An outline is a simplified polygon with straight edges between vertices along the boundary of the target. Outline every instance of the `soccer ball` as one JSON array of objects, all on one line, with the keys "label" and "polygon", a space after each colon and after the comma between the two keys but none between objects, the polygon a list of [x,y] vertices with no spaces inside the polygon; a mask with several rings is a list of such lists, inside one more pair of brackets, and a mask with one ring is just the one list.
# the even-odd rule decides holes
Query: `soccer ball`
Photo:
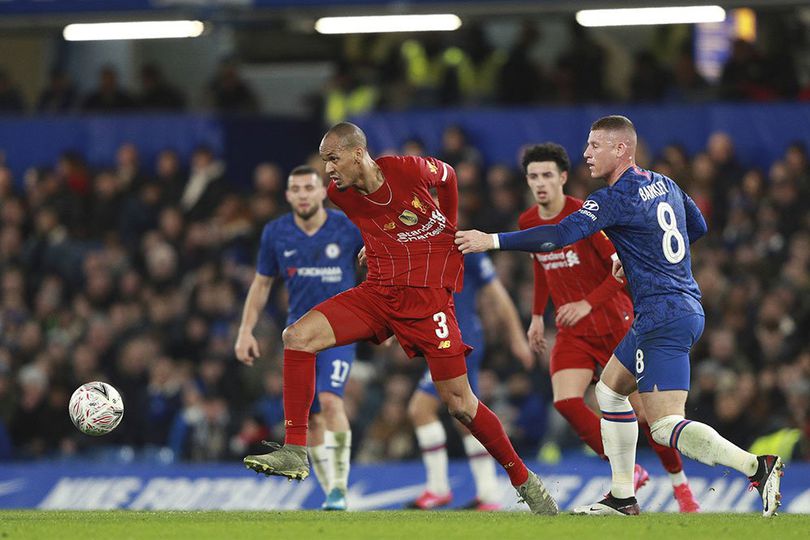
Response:
[{"label": "soccer ball", "polygon": [[105,435],[117,427],[123,418],[124,408],[123,401],[118,391],[107,383],[95,381],[81,385],[71,396],[69,407],[69,415],[74,425],[82,432],[88,435],[95,436]]}]

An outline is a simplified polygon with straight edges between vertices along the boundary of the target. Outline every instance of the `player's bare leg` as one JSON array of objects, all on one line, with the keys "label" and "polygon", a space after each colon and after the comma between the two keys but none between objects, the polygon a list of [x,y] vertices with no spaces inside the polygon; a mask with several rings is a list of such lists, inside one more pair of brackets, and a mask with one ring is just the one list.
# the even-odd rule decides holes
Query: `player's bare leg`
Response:
[{"label": "player's bare leg", "polygon": [[638,421],[627,396],[636,390],[636,382],[634,377],[619,361],[614,354],[607,364],[596,387],[596,395],[602,413],[601,428],[604,451],[610,463],[612,474],[611,492],[600,502],[591,505],[574,508],[574,513],[593,515],[637,515],[640,511],[635,497],[634,478],[636,445],[638,436]]},{"label": "player's bare leg", "polygon": [[757,456],[745,451],[724,438],[713,428],[705,424],[684,419],[685,405],[688,393],[684,390],[646,392],[641,395],[647,415],[651,422],[651,429],[654,439],[661,444],[675,448],[688,457],[709,465],[718,464],[733,468],[748,476],[753,486],[758,490],[763,502],[763,516],[770,517],[775,514],[781,502],[780,484],[784,466],[779,456],[769,455]]},{"label": "player's bare leg", "polygon": [[315,354],[336,344],[334,332],[327,318],[321,313],[315,310],[311,310],[297,321],[285,329],[282,335],[284,346],[283,383],[283,397],[286,433],[284,446],[275,448],[279,445],[271,445],[275,450],[267,454],[246,456],[243,461],[247,467],[264,474],[283,476],[293,479],[304,480],[309,474],[309,465],[307,457],[307,440],[308,418],[315,390]]},{"label": "player's bare leg", "polygon": [[440,397],[447,407],[451,415],[465,425],[495,459],[503,466],[522,499],[527,503],[533,513],[548,515],[556,515],[559,511],[557,504],[535,474],[528,470],[514,449],[496,415],[477,399],[470,388],[466,373],[448,380],[437,380],[434,376],[434,383]]},{"label": "player's bare leg", "polygon": [[[683,469],[680,453],[675,449],[659,444],[653,437],[639,392],[635,391],[628,397],[636,413],[640,428],[644,433],[651,447],[656,453],[669,476],[673,488],[673,492],[681,513],[694,513],[700,511],[700,506],[692,492]],[[636,463],[635,482],[636,491],[648,481],[649,475],[640,465]]]},{"label": "player's bare leg", "polygon": [[328,476],[330,480],[327,496],[322,508],[326,510],[346,510],[347,506],[346,498],[350,465],[351,435],[350,425],[345,410],[343,399],[339,396],[330,392],[320,392],[318,395],[323,413],[325,427],[324,440],[329,462]]}]

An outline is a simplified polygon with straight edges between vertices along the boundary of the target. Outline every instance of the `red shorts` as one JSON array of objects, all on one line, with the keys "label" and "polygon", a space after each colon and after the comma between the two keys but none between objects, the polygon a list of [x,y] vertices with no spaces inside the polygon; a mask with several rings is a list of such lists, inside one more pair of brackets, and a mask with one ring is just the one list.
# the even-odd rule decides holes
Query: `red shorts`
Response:
[{"label": "red shorts", "polygon": [[396,336],[400,344],[409,357],[422,356],[426,358],[434,381],[451,379],[466,373],[465,356],[473,349],[463,342],[456,318],[452,293],[449,289],[396,286],[381,286],[364,282],[359,285],[321,303],[313,308],[326,316],[334,332],[337,346],[365,340],[380,344],[392,335]]},{"label": "red shorts", "polygon": [[624,336],[616,333],[600,336],[580,336],[564,331],[557,334],[555,343],[551,352],[550,367],[550,373],[552,377],[556,372],[566,369],[588,369],[594,371],[599,367],[604,367],[612,355],[614,350]]}]

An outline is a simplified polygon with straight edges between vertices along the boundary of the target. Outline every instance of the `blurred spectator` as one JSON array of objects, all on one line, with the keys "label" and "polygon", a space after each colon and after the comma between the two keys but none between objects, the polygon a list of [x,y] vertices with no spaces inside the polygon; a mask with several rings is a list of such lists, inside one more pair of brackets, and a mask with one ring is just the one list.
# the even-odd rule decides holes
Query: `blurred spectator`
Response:
[{"label": "blurred spectator", "polygon": [[684,46],[676,59],[673,71],[673,83],[666,89],[667,95],[667,100],[676,102],[695,103],[708,101],[714,97],[714,92],[706,79],[697,71],[690,42],[689,46]]},{"label": "blurred spectator", "polygon": [[77,103],[77,91],[67,72],[61,68],[54,68],[50,74],[48,84],[41,92],[37,101],[37,112],[47,114],[63,114],[73,111]]},{"label": "blurred spectator", "polygon": [[138,150],[134,144],[130,142],[126,142],[119,147],[116,153],[116,168],[115,172],[117,179],[119,189],[123,192],[137,193],[148,180],[147,176],[141,166]]},{"label": "blurred spectator", "polygon": [[210,84],[210,89],[213,107],[216,111],[224,113],[250,113],[258,110],[258,103],[253,91],[240,76],[236,62],[232,60],[226,60],[220,63],[216,74]]},{"label": "blurred spectator", "polygon": [[174,206],[179,204],[182,195],[185,187],[185,180],[179,155],[173,149],[164,149],[158,153],[155,166],[155,182],[160,186],[161,202],[164,205]]},{"label": "blurred spectator", "polygon": [[631,100],[635,102],[657,102],[662,100],[665,96],[668,89],[672,86],[670,73],[660,64],[652,52],[645,50],[636,54],[633,74],[630,82]]},{"label": "blurred spectator", "polygon": [[457,125],[451,125],[444,129],[442,137],[442,147],[437,157],[454,167],[460,162],[464,161],[473,163],[477,165],[481,165],[482,159],[480,152],[473,146],[469,143],[466,133],[462,127]]},{"label": "blurred spectator", "polygon": [[541,67],[534,62],[530,56],[532,49],[540,37],[540,32],[534,24],[526,22],[521,27],[519,36],[507,55],[499,74],[497,93],[497,102],[506,105],[530,104],[549,96],[549,85],[543,75]]},{"label": "blurred spectator", "polygon": [[92,113],[111,113],[127,111],[133,108],[135,104],[134,99],[124,90],[119,86],[118,75],[117,71],[111,66],[104,66],[99,73],[99,80],[97,88],[83,99],[82,104],[82,111]]},{"label": "blurred spectator", "polygon": [[25,104],[21,93],[14,82],[10,77],[6,71],[0,68],[0,115],[13,115],[25,113]]},{"label": "blurred spectator", "polygon": [[216,160],[213,152],[209,147],[201,146],[194,150],[191,158],[190,175],[180,199],[180,206],[185,213],[188,219],[192,221],[204,219],[211,216],[222,196],[228,188],[224,175],[225,171],[225,166],[223,162]]},{"label": "blurred spectator", "polygon": [[350,66],[342,62],[336,66],[335,73],[328,82],[323,99],[323,121],[325,125],[331,125],[345,120],[352,116],[360,115],[369,112],[375,108],[380,97],[378,88],[369,81],[364,80],[361,76],[363,70],[359,70],[354,66]]},{"label": "blurred spectator", "polygon": [[148,110],[179,111],[185,107],[185,98],[179,90],[167,82],[161,69],[155,64],[146,64],[141,67],[140,73],[141,87],[141,92],[138,98],[138,107]]}]

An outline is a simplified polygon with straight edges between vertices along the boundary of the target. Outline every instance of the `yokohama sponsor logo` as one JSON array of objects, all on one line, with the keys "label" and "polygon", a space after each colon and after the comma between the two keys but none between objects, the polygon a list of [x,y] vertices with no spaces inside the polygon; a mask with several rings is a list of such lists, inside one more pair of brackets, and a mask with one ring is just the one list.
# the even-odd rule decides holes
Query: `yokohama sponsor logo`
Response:
[{"label": "yokohama sponsor logo", "polygon": [[341,267],[299,267],[296,271],[297,275],[304,277],[310,277],[321,278],[321,282],[337,282],[341,281],[343,277],[343,273]]},{"label": "yokohama sponsor logo", "polygon": [[424,240],[437,235],[444,231],[446,227],[446,219],[444,215],[437,210],[433,210],[430,219],[418,229],[411,231],[398,232],[397,239],[400,243],[406,243],[415,241]]}]

